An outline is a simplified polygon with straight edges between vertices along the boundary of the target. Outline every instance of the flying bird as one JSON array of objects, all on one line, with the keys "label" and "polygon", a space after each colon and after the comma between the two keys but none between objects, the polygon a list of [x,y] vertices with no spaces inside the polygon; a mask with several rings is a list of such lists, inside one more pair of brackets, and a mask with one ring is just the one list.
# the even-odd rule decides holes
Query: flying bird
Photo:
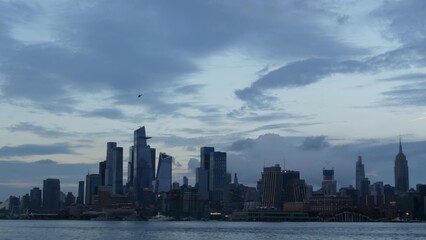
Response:
[{"label": "flying bird", "polygon": [[138,97],[139,98],[143,95],[141,94],[139,94]]}]

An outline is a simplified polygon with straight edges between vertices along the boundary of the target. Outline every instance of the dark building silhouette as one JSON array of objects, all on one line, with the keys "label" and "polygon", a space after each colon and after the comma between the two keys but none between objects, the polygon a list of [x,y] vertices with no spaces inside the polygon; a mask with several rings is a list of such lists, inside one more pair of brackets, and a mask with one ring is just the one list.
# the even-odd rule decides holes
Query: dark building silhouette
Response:
[{"label": "dark building silhouette", "polygon": [[395,158],[395,165],[394,169],[395,177],[395,190],[396,194],[400,194],[408,192],[409,188],[409,180],[408,163],[406,157],[403,152],[402,149],[401,139],[400,138],[399,147],[399,151]]},{"label": "dark building silhouette", "polygon": [[59,211],[60,209],[60,180],[58,179],[47,179],[43,181],[43,208],[44,210],[53,211]]},{"label": "dark building silhouette", "polygon": [[364,164],[362,162],[362,157],[360,156],[358,156],[358,159],[356,163],[356,189],[360,191],[361,187],[361,183],[365,177],[365,171]]},{"label": "dark building silhouette", "polygon": [[72,192],[68,192],[65,198],[65,206],[69,206],[75,203],[75,199],[76,201],[74,194],[73,196]]},{"label": "dark building silhouette", "polygon": [[223,202],[223,194],[227,187],[230,182],[230,176],[227,175],[227,156],[226,152],[220,152],[216,151],[210,153],[209,181],[210,200],[214,202]]},{"label": "dark building silhouette", "polygon": [[78,187],[78,191],[77,204],[84,204],[84,181],[79,181]]},{"label": "dark building silhouette", "polygon": [[274,165],[276,166],[270,167],[265,167],[262,174],[262,205],[266,207],[273,207],[277,209],[282,209],[282,196],[283,182],[281,168],[279,164]]},{"label": "dark building silhouette", "polygon": [[102,161],[100,162],[99,163],[99,174],[101,178],[101,184],[102,186],[105,185],[106,167],[107,161]]},{"label": "dark building silhouette", "polygon": [[86,184],[85,203],[86,205],[90,205],[93,204],[93,196],[97,194],[99,186],[101,186],[101,176],[98,174],[89,174],[87,175],[86,176]]},{"label": "dark building silhouette", "polygon": [[31,209],[37,211],[41,209],[42,205],[42,189],[41,191],[38,187],[34,187],[34,188],[30,190],[30,195]]},{"label": "dark building silhouette", "polygon": [[334,179],[334,169],[325,169],[324,167],[323,172],[323,176],[322,187],[325,195],[336,195],[337,191],[337,185],[335,180]]},{"label": "dark building silhouette", "polygon": [[133,164],[133,189],[134,193],[135,201],[138,206],[146,205],[149,203],[144,203],[144,199],[149,199],[142,196],[149,191],[153,192],[153,187],[152,183],[155,178],[155,149],[150,147],[147,143],[147,139],[151,138],[146,136],[145,127],[142,127],[134,131],[134,141],[133,156],[132,160]]},{"label": "dark building silhouette", "polygon": [[123,192],[123,148],[121,147],[114,147],[112,150],[112,193],[115,194],[122,194]]}]

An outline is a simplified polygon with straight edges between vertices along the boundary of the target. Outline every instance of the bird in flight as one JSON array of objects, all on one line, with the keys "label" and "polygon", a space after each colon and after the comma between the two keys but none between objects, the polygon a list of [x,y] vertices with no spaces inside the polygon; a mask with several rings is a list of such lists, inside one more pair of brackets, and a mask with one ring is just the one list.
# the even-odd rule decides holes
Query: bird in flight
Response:
[{"label": "bird in flight", "polygon": [[139,98],[143,95],[141,94],[139,94],[138,97]]}]

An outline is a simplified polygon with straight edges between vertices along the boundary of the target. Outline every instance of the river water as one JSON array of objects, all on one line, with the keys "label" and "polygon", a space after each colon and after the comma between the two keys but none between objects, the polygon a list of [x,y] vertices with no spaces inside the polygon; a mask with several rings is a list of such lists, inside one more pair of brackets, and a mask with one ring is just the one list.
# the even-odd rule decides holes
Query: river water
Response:
[{"label": "river water", "polygon": [[1,220],[0,225],[0,239],[20,240],[25,239],[65,240],[72,239],[88,239],[111,240],[120,239],[181,240],[218,240],[222,239],[237,240],[247,240],[252,239],[261,240],[286,239],[309,240],[314,239],[318,240],[327,239],[408,239],[426,239],[426,223],[333,223],[311,222],[296,223],[290,222],[273,223],[265,222],[220,222],[216,221],[200,222],[195,221],[183,222],[136,222],[114,221],[101,221],[31,220]]}]

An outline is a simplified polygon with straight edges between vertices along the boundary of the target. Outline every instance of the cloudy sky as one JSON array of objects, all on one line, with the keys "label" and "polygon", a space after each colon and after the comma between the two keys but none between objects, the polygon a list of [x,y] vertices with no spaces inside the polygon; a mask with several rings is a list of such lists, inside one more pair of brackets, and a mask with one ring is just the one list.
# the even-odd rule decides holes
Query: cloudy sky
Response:
[{"label": "cloudy sky", "polygon": [[214,146],[218,151],[228,151],[228,170],[239,174],[242,183],[252,186],[259,177],[262,167],[285,162],[286,169],[301,170],[301,176],[314,186],[319,186],[323,167],[334,167],[339,187],[354,184],[355,162],[359,153],[363,156],[367,175],[371,181],[382,181],[393,185],[393,162],[398,149],[398,138],[402,136],[404,151],[409,161],[410,185],[425,183],[426,149],[426,2],[422,0],[386,1],[356,0],[339,1],[335,0],[312,1],[298,0],[267,1],[225,0],[201,1],[195,0],[173,1],[84,1],[38,0],[30,1],[0,0],[0,201],[12,194],[21,196],[34,186],[41,187],[43,178],[60,177],[63,191],[76,191],[77,183],[89,172],[97,172],[97,163],[105,158],[107,141],[115,141],[126,150],[132,143],[133,130],[145,125],[152,146],[175,157],[174,172],[176,182],[185,174],[193,180],[193,170],[198,164],[200,146]]}]

